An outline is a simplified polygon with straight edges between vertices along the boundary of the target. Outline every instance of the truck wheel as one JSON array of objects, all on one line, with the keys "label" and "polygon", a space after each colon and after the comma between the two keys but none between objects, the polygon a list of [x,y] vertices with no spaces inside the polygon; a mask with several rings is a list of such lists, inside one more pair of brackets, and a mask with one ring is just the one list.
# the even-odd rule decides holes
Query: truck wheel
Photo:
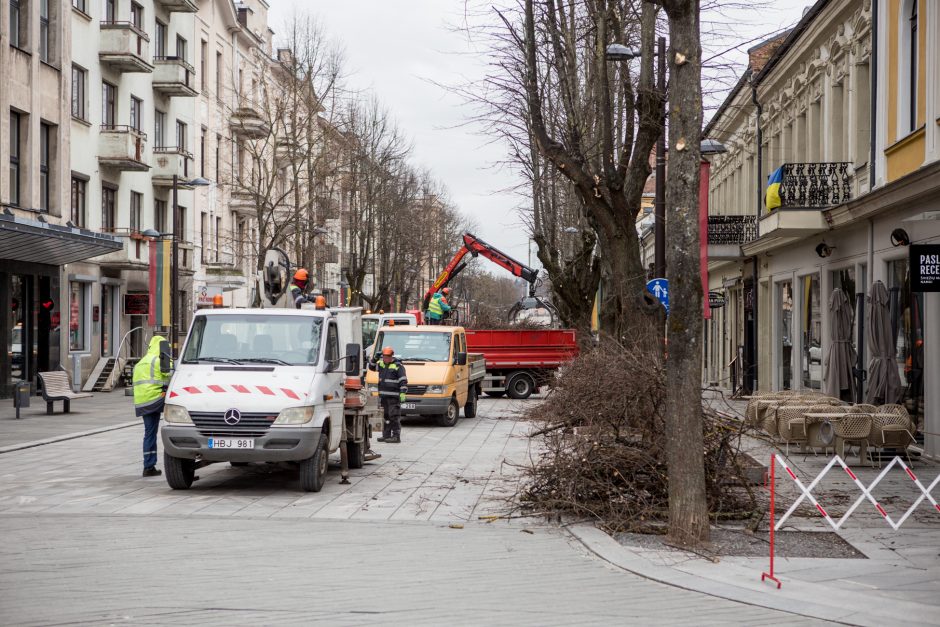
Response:
[{"label": "truck wheel", "polygon": [[535,389],[535,383],[529,374],[519,372],[511,377],[507,385],[508,394],[512,399],[521,400],[526,399],[534,393]]},{"label": "truck wheel", "polygon": [[190,488],[194,480],[195,474],[195,460],[179,458],[171,456],[165,452],[164,455],[164,467],[166,474],[166,479],[169,486],[175,490],[185,490]]},{"label": "truck wheel", "polygon": [[456,425],[459,419],[459,407],[455,398],[452,398],[448,406],[446,413],[438,416],[437,419],[437,423],[439,426],[452,427]]},{"label": "truck wheel", "polygon": [[468,392],[468,396],[467,401],[464,406],[464,417],[468,418],[472,418],[476,417],[478,400],[476,387],[474,385]]},{"label": "truck wheel", "polygon": [[323,487],[328,464],[328,453],[327,448],[328,442],[326,434],[321,434],[319,444],[313,456],[300,462],[300,467],[299,472],[301,489],[306,492],[319,492]]},{"label": "truck wheel", "polygon": [[494,390],[490,391],[486,391],[485,394],[490,397],[495,398],[502,398],[506,394],[505,390]]},{"label": "truck wheel", "polygon": [[359,469],[363,467],[365,460],[365,442],[359,442],[359,443],[349,440],[347,442],[347,449],[348,465],[350,469]]}]

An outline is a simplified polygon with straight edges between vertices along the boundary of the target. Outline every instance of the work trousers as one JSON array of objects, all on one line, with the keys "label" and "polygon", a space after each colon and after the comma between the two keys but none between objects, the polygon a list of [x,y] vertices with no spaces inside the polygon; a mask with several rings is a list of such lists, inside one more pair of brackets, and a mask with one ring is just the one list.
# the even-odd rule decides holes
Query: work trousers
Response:
[{"label": "work trousers", "polygon": [[438,318],[433,318],[429,316],[428,315],[427,320],[426,319],[428,325],[441,325],[442,323],[442,319]]},{"label": "work trousers", "polygon": [[381,404],[384,412],[383,437],[387,438],[392,437],[400,437],[401,428],[400,421],[401,408],[400,401],[398,396],[380,396]]},{"label": "work trousers", "polygon": [[155,468],[157,461],[157,436],[160,418],[160,412],[143,415],[144,426],[143,451],[143,463],[144,469]]}]

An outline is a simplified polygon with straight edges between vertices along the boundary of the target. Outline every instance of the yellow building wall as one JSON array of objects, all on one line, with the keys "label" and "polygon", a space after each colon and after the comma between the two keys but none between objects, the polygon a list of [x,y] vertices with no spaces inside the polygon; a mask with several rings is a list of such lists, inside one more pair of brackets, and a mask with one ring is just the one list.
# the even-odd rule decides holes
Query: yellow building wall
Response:
[{"label": "yellow building wall", "polygon": [[917,131],[901,137],[898,131],[898,105],[900,37],[901,19],[906,23],[907,17],[900,15],[902,0],[890,0],[888,4],[887,27],[888,98],[885,153],[887,165],[887,177],[889,182],[908,174],[919,168],[924,163],[926,151],[924,128],[926,120],[926,72],[927,60],[926,55],[927,45],[926,30],[929,23],[927,16],[929,11],[936,7],[933,3],[922,0],[918,3],[918,54]]}]

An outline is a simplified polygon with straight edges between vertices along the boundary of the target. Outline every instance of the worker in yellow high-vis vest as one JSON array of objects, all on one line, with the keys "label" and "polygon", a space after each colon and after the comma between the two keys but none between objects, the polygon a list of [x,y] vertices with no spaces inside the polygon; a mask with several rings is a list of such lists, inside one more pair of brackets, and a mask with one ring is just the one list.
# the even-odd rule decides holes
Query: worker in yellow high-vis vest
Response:
[{"label": "worker in yellow high-vis vest", "polygon": [[168,340],[160,336],[154,336],[150,341],[147,352],[134,368],[133,377],[135,415],[143,418],[145,430],[143,442],[143,477],[160,476],[162,472],[156,468],[157,458],[157,435],[160,417],[164,406],[166,389],[171,377],[170,372],[163,372],[160,367],[160,345]]}]

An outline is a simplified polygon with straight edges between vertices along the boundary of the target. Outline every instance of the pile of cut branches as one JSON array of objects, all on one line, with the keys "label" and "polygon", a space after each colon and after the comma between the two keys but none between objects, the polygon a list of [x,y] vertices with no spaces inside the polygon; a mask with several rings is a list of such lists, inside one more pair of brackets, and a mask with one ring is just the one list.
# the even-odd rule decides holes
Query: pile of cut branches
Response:
[{"label": "pile of cut branches", "polygon": [[[594,350],[585,352],[567,368],[548,400],[529,411],[527,416],[534,424],[531,436],[538,439],[538,456],[526,468],[517,503],[526,511],[543,513],[555,518],[588,517],[596,520],[612,531],[662,532],[668,517],[668,478],[664,443],[667,436],[662,415],[667,384],[661,359],[640,349],[628,349],[608,340]],[[707,497],[710,511],[715,518],[750,517],[757,506],[737,459],[742,423],[703,408]]]},{"label": "pile of cut branches", "polygon": [[506,318],[499,316],[495,310],[486,309],[482,309],[476,312],[465,326],[470,329],[505,330],[526,330],[543,329],[547,327],[530,319],[523,319],[516,322],[510,322]]}]

